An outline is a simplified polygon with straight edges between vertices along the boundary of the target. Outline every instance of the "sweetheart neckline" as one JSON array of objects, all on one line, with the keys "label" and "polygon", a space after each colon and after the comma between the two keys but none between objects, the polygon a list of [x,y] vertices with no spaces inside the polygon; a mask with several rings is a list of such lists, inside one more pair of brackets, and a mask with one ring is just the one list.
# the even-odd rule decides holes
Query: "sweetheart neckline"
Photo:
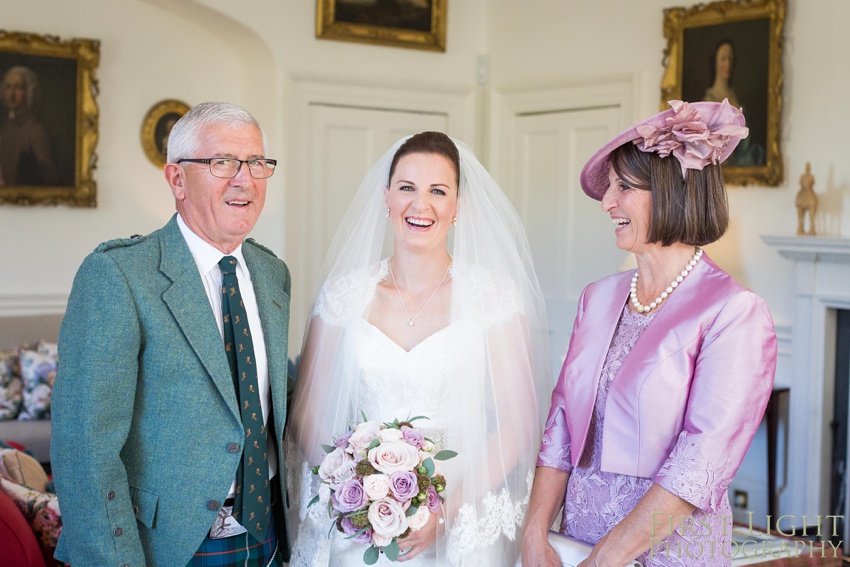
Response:
[{"label": "sweetheart neckline", "polygon": [[460,321],[454,321],[429,335],[408,350],[401,346],[378,327],[364,318],[360,318],[366,325],[374,330],[389,343],[401,351],[406,354],[410,354],[416,350],[421,346],[433,338],[457,324]]}]

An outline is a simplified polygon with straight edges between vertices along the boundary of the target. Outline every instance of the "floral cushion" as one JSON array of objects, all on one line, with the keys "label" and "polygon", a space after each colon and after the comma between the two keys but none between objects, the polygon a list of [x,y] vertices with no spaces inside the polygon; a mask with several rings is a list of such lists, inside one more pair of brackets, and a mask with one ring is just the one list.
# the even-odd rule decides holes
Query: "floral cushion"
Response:
[{"label": "floral cushion", "polygon": [[23,397],[23,391],[19,359],[17,351],[0,351],[0,420],[4,420],[13,419],[17,417],[22,405]]},{"label": "floral cushion", "polygon": [[7,494],[21,511],[33,529],[47,564],[54,564],[53,556],[61,531],[62,523],[57,498],[55,494],[37,492],[28,488],[0,478],[0,489]]},{"label": "floral cushion", "polygon": [[21,366],[21,373],[23,384],[23,406],[18,418],[20,420],[50,419],[50,400],[57,367],[57,358],[47,354],[43,354],[33,350],[21,350],[19,354]]}]

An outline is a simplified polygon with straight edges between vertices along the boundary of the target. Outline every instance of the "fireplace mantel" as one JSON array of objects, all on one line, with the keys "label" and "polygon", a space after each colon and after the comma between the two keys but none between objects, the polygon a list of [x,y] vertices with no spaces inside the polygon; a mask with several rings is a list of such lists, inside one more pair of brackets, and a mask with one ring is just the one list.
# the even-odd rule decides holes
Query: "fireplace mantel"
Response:
[{"label": "fireplace mantel", "polygon": [[762,238],[765,243],[774,248],[784,257],[793,260],[821,261],[836,263],[850,263],[850,239],[831,237],[803,236],[763,236]]},{"label": "fireplace mantel", "polygon": [[835,380],[835,332],[836,310],[850,308],[850,239],[829,237],[799,236],[762,236],[763,242],[794,263],[794,296],[788,299],[794,304],[791,349],[792,370],[789,420],[788,479],[791,500],[781,513],[792,515],[799,521],[804,513],[809,518],[829,515],[829,474],[831,463],[831,431],[829,424],[833,416],[832,398]]}]

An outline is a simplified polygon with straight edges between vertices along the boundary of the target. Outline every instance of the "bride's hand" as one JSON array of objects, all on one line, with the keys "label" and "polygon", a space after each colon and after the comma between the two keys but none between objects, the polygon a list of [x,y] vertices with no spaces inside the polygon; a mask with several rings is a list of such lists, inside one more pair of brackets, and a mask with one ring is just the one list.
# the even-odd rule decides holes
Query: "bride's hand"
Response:
[{"label": "bride's hand", "polygon": [[397,562],[404,562],[412,559],[435,543],[437,535],[438,519],[441,514],[437,513],[431,513],[427,522],[423,527],[416,531],[411,533],[407,538],[398,541],[399,546],[403,553],[399,555]]}]

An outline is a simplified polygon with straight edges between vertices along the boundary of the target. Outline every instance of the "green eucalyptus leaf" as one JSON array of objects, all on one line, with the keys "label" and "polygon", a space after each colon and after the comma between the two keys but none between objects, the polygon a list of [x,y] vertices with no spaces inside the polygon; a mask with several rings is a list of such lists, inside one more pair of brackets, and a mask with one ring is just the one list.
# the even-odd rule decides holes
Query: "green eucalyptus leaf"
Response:
[{"label": "green eucalyptus leaf", "polygon": [[308,508],[313,505],[317,502],[319,501],[319,497],[317,494],[316,496],[312,498],[310,502],[308,504]]},{"label": "green eucalyptus leaf", "polygon": [[405,513],[406,516],[409,517],[415,514],[418,510],[419,506],[417,505],[411,504],[408,508]]},{"label": "green eucalyptus leaf", "polygon": [[375,437],[370,443],[368,447],[367,446],[367,451],[379,446],[381,442],[379,438]]},{"label": "green eucalyptus leaf", "polygon": [[433,475],[435,470],[435,466],[433,461],[431,458],[427,458],[422,462],[422,466],[424,466],[426,470],[426,473],[429,477]]},{"label": "green eucalyptus leaf", "polygon": [[377,562],[379,557],[379,551],[375,546],[371,546],[364,551],[363,560],[366,565],[373,565]]},{"label": "green eucalyptus leaf", "polygon": [[335,450],[335,447],[330,445],[324,444],[321,445],[321,446],[324,451],[329,454]]},{"label": "green eucalyptus leaf", "polygon": [[452,458],[458,455],[458,453],[454,451],[448,450],[440,450],[433,458],[437,460],[444,461]]},{"label": "green eucalyptus leaf", "polygon": [[390,561],[395,562],[398,558],[400,551],[399,545],[396,538],[394,538],[391,543],[387,546],[383,548],[384,553]]}]

